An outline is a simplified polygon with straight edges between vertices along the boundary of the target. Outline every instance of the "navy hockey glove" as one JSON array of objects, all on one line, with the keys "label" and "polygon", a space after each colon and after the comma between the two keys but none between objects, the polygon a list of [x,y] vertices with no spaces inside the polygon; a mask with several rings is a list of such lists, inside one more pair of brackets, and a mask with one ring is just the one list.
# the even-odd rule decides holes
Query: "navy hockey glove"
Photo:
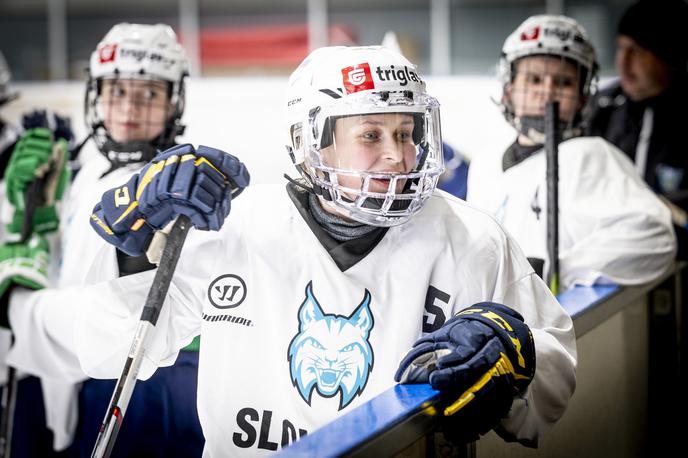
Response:
[{"label": "navy hockey glove", "polygon": [[501,304],[485,302],[474,305],[458,313],[439,329],[419,339],[401,362],[394,379],[402,383],[430,383],[433,388],[440,390],[451,403],[444,411],[446,417],[442,427],[448,439],[457,442],[468,442],[491,430],[508,413],[514,397],[524,393],[535,373],[535,351],[532,334],[519,313]]},{"label": "navy hockey glove", "polygon": [[234,156],[213,148],[200,146],[196,151],[192,145],[187,144],[174,147],[158,155],[123,186],[109,190],[103,194],[101,202],[96,205],[91,216],[91,225],[101,237],[129,255],[138,256],[145,252],[155,231],[163,228],[180,214],[188,216],[195,228],[202,230],[219,230],[230,211],[232,198],[238,196],[249,183],[250,178],[246,167]]}]

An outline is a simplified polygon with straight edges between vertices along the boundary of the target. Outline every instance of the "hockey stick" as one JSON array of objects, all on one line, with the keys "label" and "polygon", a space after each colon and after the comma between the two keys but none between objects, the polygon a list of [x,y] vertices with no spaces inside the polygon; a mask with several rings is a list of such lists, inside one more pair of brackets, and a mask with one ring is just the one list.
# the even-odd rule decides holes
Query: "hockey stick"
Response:
[{"label": "hockey stick", "polygon": [[545,114],[545,141],[546,163],[547,201],[547,246],[549,262],[549,269],[547,279],[551,292],[555,295],[559,293],[559,260],[558,256],[559,240],[558,174],[559,114],[559,101],[551,101],[546,103]]},{"label": "hockey stick", "polygon": [[[7,365],[7,381],[0,400],[0,404],[2,409],[2,415],[0,418],[0,458],[9,458],[11,455],[11,445],[14,415],[17,392],[17,376],[15,368]],[[33,216],[37,207],[40,206],[44,192],[45,184],[44,179],[32,181],[25,194],[24,203],[24,211],[20,239],[23,244],[28,241],[32,233],[33,225]],[[12,336],[12,344],[14,339]]]},{"label": "hockey stick", "polygon": [[125,364],[114,391],[91,456],[93,458],[106,458],[110,456],[136,383],[138,373],[147,345],[147,338],[150,331],[156,324],[182,249],[187,234],[190,227],[190,221],[187,216],[179,215],[167,239],[160,263],[149,291],[133,341]]}]

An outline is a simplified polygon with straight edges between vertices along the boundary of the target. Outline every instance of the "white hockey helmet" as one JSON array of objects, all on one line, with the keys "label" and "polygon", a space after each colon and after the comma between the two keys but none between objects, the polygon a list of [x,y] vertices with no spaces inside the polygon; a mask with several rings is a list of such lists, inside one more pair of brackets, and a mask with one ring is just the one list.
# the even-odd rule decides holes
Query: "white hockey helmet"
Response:
[{"label": "white hockey helmet", "polygon": [[10,90],[11,73],[3,54],[0,51],[0,106],[18,97],[17,93]]},{"label": "white hockey helmet", "polygon": [[[520,59],[531,56],[551,56],[560,57],[577,65],[580,70],[579,75],[580,79],[579,96],[584,100],[593,93],[597,79],[598,64],[594,48],[584,28],[575,20],[565,16],[557,15],[535,15],[527,19],[505,40],[500,57],[498,71],[503,91],[514,80],[516,72],[516,62]],[[525,129],[516,117],[513,108],[502,98],[501,104],[503,112],[507,120],[522,133],[526,134]],[[579,114],[572,124],[567,125],[562,133],[562,138],[574,136],[582,119]]]},{"label": "white hockey helmet", "polygon": [[[354,47],[323,47],[312,52],[290,76],[286,102],[286,145],[293,162],[310,187],[326,205],[348,218],[371,225],[384,227],[402,224],[421,209],[436,187],[438,179],[443,170],[443,160],[439,108],[438,101],[429,95],[415,65],[398,53],[382,46]],[[349,154],[343,147],[337,152],[338,143],[335,132],[335,124],[345,119],[351,123],[364,122],[362,116],[398,114],[398,122],[404,123],[408,132],[397,136],[405,139],[404,150],[408,158],[412,154],[415,162],[410,171],[360,170],[345,166],[339,159]],[[325,153],[335,160],[325,158]]]},{"label": "white hockey helmet", "polygon": [[[114,26],[105,36],[91,55],[89,67],[89,79],[86,96],[85,115],[87,126],[101,151],[111,162],[119,164],[151,160],[159,148],[166,148],[173,145],[175,137],[183,132],[184,126],[179,122],[184,110],[185,94],[185,79],[188,75],[188,59],[174,32],[170,26],[163,24],[139,24],[121,23]],[[173,108],[167,121],[163,133],[151,141],[139,141],[120,143],[113,140],[108,133],[98,106],[101,84],[104,79],[125,79],[162,81],[168,83],[169,102]]]}]

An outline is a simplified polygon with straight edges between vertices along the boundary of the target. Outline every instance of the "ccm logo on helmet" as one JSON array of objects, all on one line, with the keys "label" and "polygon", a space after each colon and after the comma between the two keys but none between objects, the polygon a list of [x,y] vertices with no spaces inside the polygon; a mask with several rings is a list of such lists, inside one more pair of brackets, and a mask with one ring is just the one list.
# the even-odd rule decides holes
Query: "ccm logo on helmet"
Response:
[{"label": "ccm logo on helmet", "polygon": [[115,60],[117,44],[106,44],[99,49],[99,62],[102,63],[111,62]]},{"label": "ccm logo on helmet", "polygon": [[340,71],[342,72],[344,88],[348,94],[354,93],[360,91],[374,89],[375,87],[370,68],[369,63],[362,63],[360,64],[344,68]]}]

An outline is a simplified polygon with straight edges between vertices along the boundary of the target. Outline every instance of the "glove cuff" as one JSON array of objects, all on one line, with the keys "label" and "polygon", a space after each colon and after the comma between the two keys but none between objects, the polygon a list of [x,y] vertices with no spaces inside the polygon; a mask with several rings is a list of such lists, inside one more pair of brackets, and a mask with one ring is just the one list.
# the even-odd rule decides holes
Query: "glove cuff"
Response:
[{"label": "glove cuff", "polygon": [[9,328],[8,310],[9,304],[9,296],[14,286],[21,286],[36,290],[47,287],[47,265],[48,261],[47,257],[47,253],[43,254],[37,254],[36,258],[22,257],[6,259],[0,263],[0,327],[5,327]]}]

